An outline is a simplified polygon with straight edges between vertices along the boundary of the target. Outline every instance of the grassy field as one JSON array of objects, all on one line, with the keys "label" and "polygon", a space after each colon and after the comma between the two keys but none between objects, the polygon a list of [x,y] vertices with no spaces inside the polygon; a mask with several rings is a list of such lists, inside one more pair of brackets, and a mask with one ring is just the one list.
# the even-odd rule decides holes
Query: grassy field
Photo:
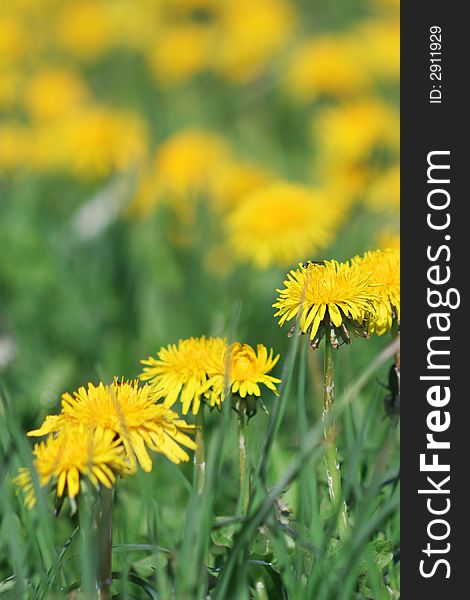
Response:
[{"label": "grassy field", "polygon": [[[324,339],[317,350],[310,349],[307,336],[287,336],[296,319],[280,328],[273,308],[288,273],[303,261],[348,260],[369,250],[398,247],[398,187],[398,3],[392,0],[309,2],[301,0],[178,0],[100,1],[19,0],[0,14],[0,463],[0,597],[15,599],[93,598],[232,599],[396,600],[400,597],[399,424],[387,408],[389,370],[395,359],[397,328],[332,349]],[[143,370],[140,361],[183,339],[217,335],[230,343],[263,344],[281,357],[269,374],[281,380],[276,393],[261,385],[261,399],[252,397],[257,413],[245,421],[240,416],[241,398],[230,388],[220,410],[203,403],[205,422],[196,435],[200,460],[204,436],[204,482],[192,457],[176,465],[160,453],[152,452],[153,469],[119,477],[114,489],[111,590],[96,590],[97,566],[106,552],[96,531],[96,508],[106,501],[107,488],[93,485],[83,475],[78,497],[58,502],[55,478],[44,486],[36,474],[27,433],[61,410],[61,396],[91,382],[111,384],[114,377],[135,380]],[[29,509],[13,480],[22,466],[31,469],[37,504]],[[325,348],[335,361],[335,397],[332,409],[325,412]],[[331,500],[326,461],[336,443],[341,496]],[[189,412],[183,419],[200,427],[203,421]],[[182,414],[179,399],[171,409]]]}]

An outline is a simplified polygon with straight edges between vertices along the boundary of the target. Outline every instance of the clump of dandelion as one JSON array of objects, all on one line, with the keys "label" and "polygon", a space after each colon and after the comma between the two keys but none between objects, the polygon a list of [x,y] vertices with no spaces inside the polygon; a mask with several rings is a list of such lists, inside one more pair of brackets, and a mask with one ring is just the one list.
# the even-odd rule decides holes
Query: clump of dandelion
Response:
[{"label": "clump of dandelion", "polygon": [[263,344],[258,344],[256,350],[249,345],[237,342],[227,347],[223,360],[220,360],[218,365],[211,365],[212,375],[208,383],[211,387],[211,393],[225,398],[225,389],[232,394],[232,404],[238,415],[238,437],[240,488],[240,508],[243,514],[247,512],[250,494],[249,483],[246,422],[256,413],[257,403],[262,398],[260,384],[277,394],[277,385],[281,381],[269,374],[279,360],[279,355],[274,356],[272,348],[269,352]]},{"label": "clump of dandelion", "polygon": [[[173,406],[179,397],[182,404],[182,411],[185,416],[191,408],[193,413],[196,417],[196,451],[194,456],[195,472],[195,483],[197,490],[201,493],[205,479],[204,409],[202,402],[204,398],[209,399],[209,394],[207,385],[208,377],[208,365],[213,362],[217,362],[218,356],[223,356],[227,342],[221,338],[207,338],[203,336],[199,338],[190,338],[160,349],[156,358],[151,357],[141,361],[145,366],[139,378],[149,382],[155,396],[164,399],[165,406]],[[220,396],[210,395],[210,401],[211,406],[220,406]]]},{"label": "clump of dandelion", "polygon": [[[333,406],[335,385],[333,349],[338,349],[341,343],[350,343],[350,330],[362,337],[367,337],[367,321],[375,312],[375,304],[379,299],[371,274],[362,270],[353,262],[340,263],[334,260],[326,261],[319,263],[307,262],[289,273],[283,289],[278,290],[279,298],[273,306],[278,309],[275,315],[281,325],[295,318],[299,328],[299,333],[309,336],[311,348],[316,349],[324,337],[324,384],[323,405],[324,433],[326,444],[325,454],[327,479],[331,501],[339,519],[338,530],[341,539],[347,535],[349,525],[346,505],[343,498],[341,477],[336,445],[336,425],[328,416]],[[296,330],[295,324],[290,333]]]},{"label": "clump of dandelion", "polygon": [[223,356],[220,356],[218,362],[214,363],[209,366],[210,377],[207,384],[210,389],[210,394],[224,401],[226,391],[232,394],[232,405],[238,415],[238,437],[240,488],[240,508],[243,514],[247,512],[250,494],[249,487],[248,459],[247,446],[247,422],[257,412],[257,403],[261,401],[262,391],[260,385],[277,394],[277,385],[281,380],[269,374],[275,366],[279,359],[279,355],[274,356],[273,349],[268,350],[262,343],[257,345],[256,350],[248,344],[243,344],[236,342],[227,347]]},{"label": "clump of dandelion", "polygon": [[340,211],[335,210],[335,202],[329,202],[323,191],[296,184],[281,182],[274,182],[247,195],[227,217],[228,242],[237,257],[244,261],[251,261],[261,270],[273,265],[286,265],[299,260],[305,255],[313,255],[330,243],[337,231],[341,218]]},{"label": "clump of dandelion", "polygon": [[[187,435],[195,430],[169,408],[152,398],[148,385],[140,387],[137,381],[129,382],[116,379],[110,386],[100,383],[97,387],[91,383],[72,394],[63,394],[60,414],[47,417],[40,428],[29,432],[30,436],[48,435],[46,440],[35,445],[33,452],[33,467],[37,474],[40,487],[54,485],[57,498],[61,499],[66,491],[73,508],[85,480],[97,489],[94,508],[88,516],[82,514],[86,507],[86,495],[80,509],[80,520],[84,528],[89,528],[92,539],[91,550],[99,549],[96,558],[96,585],[101,597],[107,597],[112,579],[112,515],[114,488],[117,476],[135,473],[138,462],[145,471],[151,471],[152,465],[148,450],[161,453],[176,463],[190,459],[183,447],[195,450],[195,442]],[[24,491],[26,506],[33,507],[36,501],[32,475],[28,469],[21,469],[14,481]],[[85,529],[81,529],[85,538]]]},{"label": "clump of dandelion", "polygon": [[[227,391],[232,395],[232,403],[239,416],[240,454],[240,462],[243,484],[246,485],[246,417],[250,418],[256,411],[257,400],[261,399],[261,385],[276,393],[276,385],[281,381],[269,374],[279,360],[279,355],[275,356],[263,344],[258,344],[256,350],[247,344],[236,342],[229,346],[224,338],[207,338],[203,336],[199,338],[190,338],[160,349],[156,357],[140,361],[145,365],[140,379],[149,381],[155,396],[163,399],[165,405],[171,406],[180,398],[183,414],[187,414],[191,408],[196,417],[195,485],[200,492],[204,482],[205,457],[204,442],[204,404],[214,407],[220,407],[225,400]],[[246,499],[247,487],[241,496]]]},{"label": "clump of dandelion", "polygon": [[157,403],[150,393],[149,385],[140,387],[136,381],[131,382],[115,379],[112,385],[100,384],[96,386],[89,382],[87,388],[82,387],[72,395],[67,393],[62,396],[62,410],[59,415],[47,417],[41,428],[27,433],[31,436],[40,436],[65,430],[72,424],[81,424],[112,432],[123,446],[130,462],[135,468],[137,461],[146,472],[151,471],[153,465],[147,449],[161,453],[174,462],[189,461],[189,456],[180,444],[190,449],[196,448],[193,440],[187,435],[193,428],[182,420],[177,414],[161,403]]}]

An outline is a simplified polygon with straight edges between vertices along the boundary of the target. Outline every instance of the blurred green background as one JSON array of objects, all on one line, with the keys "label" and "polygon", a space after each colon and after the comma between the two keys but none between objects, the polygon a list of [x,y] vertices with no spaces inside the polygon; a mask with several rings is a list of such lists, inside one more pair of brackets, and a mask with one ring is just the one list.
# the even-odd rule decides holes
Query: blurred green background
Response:
[{"label": "blurred green background", "polygon": [[[87,382],[110,381],[114,375],[135,378],[140,371],[139,360],[155,354],[160,347],[190,336],[227,335],[252,344],[262,343],[282,354],[274,375],[279,376],[288,347],[287,330],[277,327],[272,306],[287,271],[306,259],[348,259],[369,249],[398,246],[399,184],[398,155],[399,49],[398,2],[394,0],[339,0],[314,2],[289,0],[17,0],[0,8],[0,374],[19,432],[38,426],[46,414],[58,411],[61,394]],[[158,539],[159,545],[172,547],[181,536],[191,465],[176,467],[158,456],[156,470],[123,483],[119,492],[116,543]],[[361,431],[361,454],[352,467],[358,487],[363,484],[388,427],[381,401],[385,393],[373,380],[348,416],[341,451],[346,456]],[[377,337],[368,341],[356,340],[338,353],[338,394],[387,343]],[[271,465],[274,482],[297,447],[297,414],[294,386]],[[24,525],[24,511],[10,486],[5,494],[3,533],[19,536],[19,564],[28,565],[27,529]],[[260,411],[249,427],[253,463],[260,448],[268,417]],[[321,355],[311,355],[309,394],[315,395],[321,383]],[[217,500],[216,514],[229,514],[237,494],[228,484]],[[62,543],[73,528],[74,518],[65,517],[54,524],[56,543]],[[235,481],[236,457],[225,451],[227,481]],[[5,578],[12,572],[4,541],[0,566]],[[319,417],[318,401],[307,401],[309,424]],[[21,462],[14,449],[4,463],[12,472]],[[218,414],[209,416],[209,428],[217,427]],[[4,451],[15,446],[5,433]],[[387,531],[398,544],[398,528]],[[268,410],[276,397],[265,394]],[[295,504],[296,488],[286,498]],[[379,375],[384,382],[388,366]]]}]

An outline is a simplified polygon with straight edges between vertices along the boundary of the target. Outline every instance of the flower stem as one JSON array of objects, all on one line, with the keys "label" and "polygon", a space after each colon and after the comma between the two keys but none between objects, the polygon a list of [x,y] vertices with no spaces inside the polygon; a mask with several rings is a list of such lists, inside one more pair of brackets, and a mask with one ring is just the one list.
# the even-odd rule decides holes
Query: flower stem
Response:
[{"label": "flower stem", "polygon": [[194,486],[196,489],[198,494],[201,494],[204,487],[205,479],[205,468],[206,470],[205,455],[204,428],[204,405],[202,402],[196,417],[196,436],[195,434],[196,449],[194,455]]},{"label": "flower stem", "polygon": [[109,488],[101,486],[92,519],[92,534],[95,541],[95,550],[97,554],[97,566],[96,577],[98,596],[99,600],[109,600],[111,596],[112,572],[112,529],[113,519],[112,515],[114,498],[114,487]]},{"label": "flower stem", "polygon": [[[340,469],[337,455],[336,438],[336,425],[333,420],[328,426],[324,428],[324,434],[326,442],[326,450],[325,454],[326,462],[326,471],[328,483],[329,493],[335,513],[339,517],[338,526],[338,532],[340,539],[344,539],[348,531],[348,522],[347,509],[343,497]],[[333,349],[329,341],[325,339],[324,370],[324,391],[323,418],[326,418],[334,403],[334,366]]]},{"label": "flower stem", "polygon": [[239,504],[239,508],[244,516],[247,513],[249,501],[249,481],[247,475],[247,456],[246,433],[246,427],[247,423],[246,418],[246,404],[244,400],[239,401],[238,418],[238,438],[239,460],[240,491]]}]

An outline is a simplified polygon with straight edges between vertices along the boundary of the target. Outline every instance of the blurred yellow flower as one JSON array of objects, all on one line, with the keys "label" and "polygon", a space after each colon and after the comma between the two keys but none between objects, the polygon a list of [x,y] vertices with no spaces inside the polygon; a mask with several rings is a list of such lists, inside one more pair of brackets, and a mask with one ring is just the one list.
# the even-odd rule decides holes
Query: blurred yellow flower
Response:
[{"label": "blurred yellow flower", "polygon": [[87,60],[96,59],[115,44],[118,38],[118,33],[113,26],[113,21],[109,17],[108,2],[89,0],[69,0],[61,4],[56,26],[57,44],[75,56]]},{"label": "blurred yellow flower", "polygon": [[179,340],[178,344],[171,344],[160,349],[156,358],[150,357],[140,362],[145,366],[140,376],[142,380],[149,381],[152,389],[157,397],[163,397],[166,406],[172,406],[180,396],[182,411],[185,416],[191,407],[193,414],[197,414],[199,410],[202,396],[207,392],[208,365],[217,362],[218,357],[224,355],[226,344],[225,340],[221,338],[202,338],[191,338],[184,340]]},{"label": "blurred yellow flower", "polygon": [[82,387],[72,395],[67,393],[62,396],[62,411],[60,415],[47,417],[41,428],[29,432],[28,436],[38,436],[65,430],[72,424],[80,424],[112,432],[122,444],[132,467],[136,467],[136,459],[145,471],[151,471],[152,463],[146,448],[163,454],[176,463],[189,460],[189,456],[178,444],[194,449],[195,445],[192,439],[186,434],[194,429],[180,419],[178,415],[162,404],[157,404],[151,395],[149,386],[139,387],[137,382],[128,382],[115,379],[111,386],[101,383],[97,386],[89,383],[88,388]]},{"label": "blurred yellow flower", "polygon": [[256,351],[249,345],[236,342],[226,348],[225,352],[216,357],[217,361],[209,365],[210,376],[207,385],[211,399],[211,405],[218,405],[224,401],[226,385],[233,394],[237,394],[242,398],[248,396],[261,396],[260,383],[272,391],[277,392],[276,386],[281,380],[267,374],[274,368],[279,359],[279,355],[273,356],[273,350],[268,351],[262,343],[257,345]]},{"label": "blurred yellow flower", "polygon": [[337,228],[340,216],[334,208],[334,203],[320,192],[306,186],[282,182],[277,182],[258,189],[247,195],[227,217],[228,242],[239,259],[252,262],[259,268],[266,268],[272,264],[285,265],[312,256],[332,240]]},{"label": "blurred yellow flower", "polygon": [[314,119],[312,124],[316,142],[321,154],[318,161],[332,161],[338,163],[356,163],[369,159],[374,150],[384,148],[395,152],[399,151],[399,117],[397,112],[389,105],[379,100],[367,98],[327,109]]},{"label": "blurred yellow flower", "polygon": [[201,129],[186,129],[176,133],[160,144],[155,156],[154,163],[155,174],[161,193],[182,197],[187,195],[206,194],[214,176],[221,164],[229,158],[230,150],[223,138],[214,133]]},{"label": "blurred yellow flower", "polygon": [[[378,296],[370,274],[362,271],[348,262],[340,263],[335,260],[325,260],[321,264],[309,263],[289,272],[283,289],[278,290],[279,296],[273,307],[278,309],[274,316],[279,318],[280,326],[296,317],[300,319],[299,332],[309,336],[311,346],[316,349],[325,335],[334,348],[338,348],[340,338],[343,343],[350,343],[349,330],[362,337],[366,337],[365,319],[373,312]],[[290,333],[295,332],[295,325],[291,328]]]},{"label": "blurred yellow flower", "polygon": [[183,83],[207,67],[212,47],[212,33],[209,28],[194,24],[183,24],[163,28],[150,49],[147,57],[153,73],[160,84],[164,86],[177,85]]},{"label": "blurred yellow flower", "polygon": [[285,83],[286,88],[291,95],[303,101],[310,101],[324,94],[341,98],[368,92],[371,82],[364,70],[357,67],[357,60],[354,52],[355,48],[346,37],[339,35],[322,35],[305,41],[296,49],[290,58]]},{"label": "blurred yellow flower", "polygon": [[120,111],[106,106],[98,105],[74,111],[63,118],[46,125],[38,127],[35,132],[35,150],[33,160],[33,168],[40,170],[63,170],[86,180],[103,177],[116,170],[126,170],[132,168],[145,156],[147,149],[147,130],[145,124],[134,114]]},{"label": "blurred yellow flower", "polygon": [[395,166],[376,174],[371,180],[369,188],[365,197],[366,204],[372,209],[377,211],[390,210],[394,211],[398,213],[400,208],[400,170],[399,166]]},{"label": "blurred yellow flower", "polygon": [[228,79],[238,83],[246,83],[260,75],[265,68],[268,61],[287,45],[295,23],[295,15],[292,4],[282,0],[227,0],[222,4],[222,8],[218,23],[218,36],[217,47],[213,56],[214,70]]},{"label": "blurred yellow flower", "polygon": [[52,119],[59,118],[77,108],[87,100],[89,95],[88,87],[79,74],[70,69],[55,67],[45,67],[32,75],[26,83],[24,95],[24,104],[32,117],[38,119]]},{"label": "blurred yellow flower", "polygon": [[384,19],[373,19],[362,22],[351,32],[351,38],[357,46],[356,54],[357,58],[356,69],[368,73],[378,80],[387,80],[398,81],[400,76],[400,24],[399,19],[382,18]]},{"label": "blurred yellow flower", "polygon": [[372,283],[376,285],[377,298],[374,302],[375,311],[372,311],[367,322],[369,333],[374,333],[379,336],[383,335],[391,330],[394,321],[400,323],[400,255],[399,250],[389,249],[366,252],[363,257],[355,257],[352,262],[359,267],[362,272],[370,275]]},{"label": "blurred yellow flower", "polygon": [[[114,439],[114,434],[111,430],[95,429],[81,425],[70,425],[57,435],[50,435],[45,441],[35,444],[33,452],[33,464],[38,474],[39,484],[44,487],[53,482],[56,487],[56,493],[58,497],[62,497],[66,488],[69,498],[73,498],[79,494],[81,477],[87,477],[94,486],[101,484],[109,488],[115,483],[116,475],[129,473],[129,466],[123,447],[118,439]],[[15,480],[16,485],[23,489],[25,493],[25,504],[29,507],[35,506],[36,500],[31,475],[28,469],[21,469]]]}]

